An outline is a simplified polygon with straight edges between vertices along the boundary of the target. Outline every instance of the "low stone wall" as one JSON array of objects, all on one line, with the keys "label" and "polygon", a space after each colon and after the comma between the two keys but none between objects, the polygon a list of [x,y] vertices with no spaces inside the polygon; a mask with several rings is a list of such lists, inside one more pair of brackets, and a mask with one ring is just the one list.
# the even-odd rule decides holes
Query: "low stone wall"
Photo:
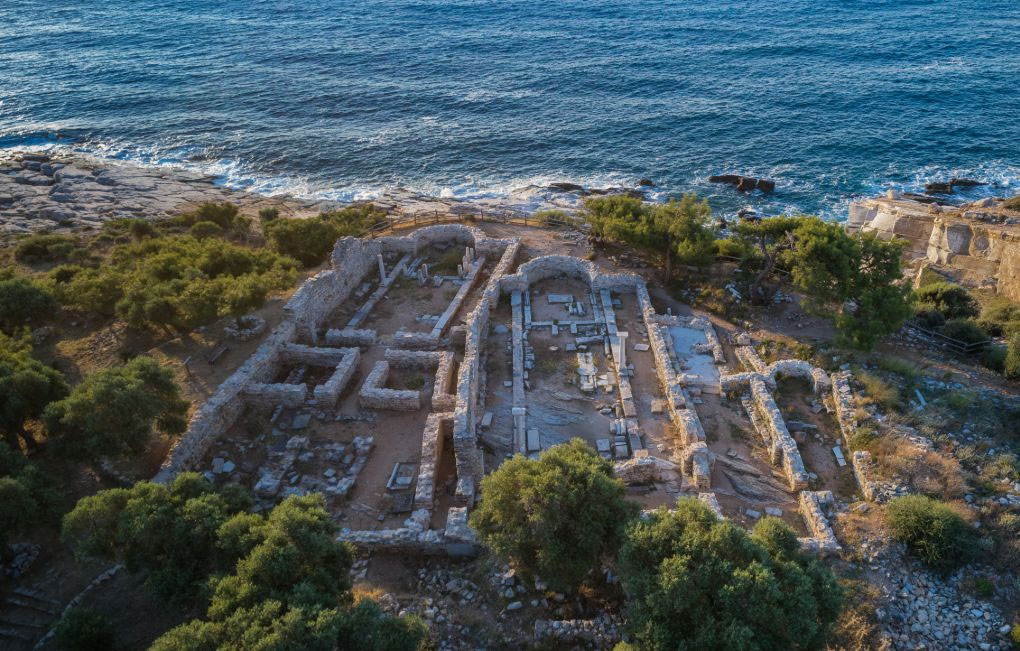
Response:
[{"label": "low stone wall", "polygon": [[670,352],[672,343],[667,343],[667,334],[662,330],[665,326],[651,308],[646,287],[643,292],[639,287],[638,300],[642,305],[652,353],[660,385],[667,400],[667,407],[671,420],[677,429],[681,444],[680,461],[684,473],[691,477],[697,486],[704,488],[710,487],[714,455],[707,449],[705,432],[695,410],[688,407],[690,400],[674,369]]},{"label": "low stone wall", "polygon": [[839,552],[841,548],[835,536],[825,510],[834,504],[834,498],[830,491],[805,491],[799,493],[799,509],[804,519],[811,536],[799,539],[802,549],[820,556],[825,556]]},{"label": "low stone wall", "polygon": [[752,379],[757,377],[764,381],[768,381],[766,377],[757,372],[752,371],[720,376],[720,389],[723,394],[729,394],[749,388]]},{"label": "low stone wall", "polygon": [[306,384],[289,384],[279,383],[269,384],[253,383],[248,385],[243,389],[242,394],[246,404],[267,409],[271,409],[281,404],[290,407],[298,407],[304,404],[308,396],[308,388]]},{"label": "low stone wall", "polygon": [[330,329],[325,334],[324,339],[327,344],[333,346],[350,346],[367,347],[375,345],[377,338],[377,332],[371,329],[367,329],[345,328],[346,329]]},{"label": "low stone wall", "polygon": [[414,497],[414,509],[425,509],[431,512],[434,506],[435,477],[438,466],[438,461],[441,457],[444,438],[442,434],[442,428],[452,423],[453,413],[433,413],[428,416],[423,431],[419,468]]},{"label": "low stone wall", "polygon": [[675,464],[667,460],[649,456],[632,458],[625,461],[615,462],[614,467],[614,475],[627,485],[648,484],[662,480],[663,473],[677,472],[680,468]]},{"label": "low stone wall", "polygon": [[[660,315],[653,312],[649,313],[645,312],[646,325],[653,322],[666,326],[677,326],[692,329],[698,329],[703,330],[707,343],[695,345],[694,352],[711,354],[716,364],[724,364],[726,360],[720,341],[710,320],[704,317],[689,317],[673,315]],[[650,301],[647,306],[650,308]]]},{"label": "low stone wall", "polygon": [[413,368],[425,370],[436,369],[432,398],[432,408],[438,411],[449,411],[454,408],[455,397],[450,391],[455,359],[454,353],[450,351],[419,351],[389,348],[384,353],[384,358],[393,368]]},{"label": "low stone wall", "polygon": [[384,387],[389,375],[389,362],[382,360],[376,363],[359,390],[359,404],[364,408],[405,411],[416,411],[421,408],[421,395],[419,391],[389,389]]},{"label": "low stone wall", "polygon": [[691,477],[695,486],[700,489],[711,488],[711,474],[714,457],[703,440],[684,447],[681,452],[681,462],[684,472]]},{"label": "low stone wall", "polygon": [[751,346],[739,346],[735,348],[735,355],[741,363],[748,371],[767,374],[766,370],[767,366],[755,349]]},{"label": "low stone wall", "polygon": [[856,409],[856,402],[849,382],[850,376],[848,372],[840,372],[832,375],[832,386],[834,405],[837,420],[841,429],[845,443],[848,449],[851,438],[855,435],[857,426],[855,413]]},{"label": "low stone wall", "polygon": [[445,555],[457,557],[472,556],[479,552],[480,547],[475,534],[467,524],[467,507],[454,507],[448,510],[446,529],[436,530],[427,528],[430,517],[429,511],[424,509],[417,510],[404,523],[404,528],[381,530],[342,531],[338,537],[338,541],[352,543],[355,547],[369,552],[426,555]]},{"label": "low stone wall", "polygon": [[700,492],[697,496],[699,500],[709,507],[719,519],[725,519],[724,515],[715,493],[711,492]]},{"label": "low stone wall", "polygon": [[275,372],[283,345],[295,337],[296,326],[291,322],[285,321],[276,328],[250,357],[230,376],[222,383],[213,394],[191,417],[188,429],[171,450],[153,481],[170,482],[178,473],[194,469],[213,441],[224,432],[230,429],[244,410],[245,402],[241,394],[248,384],[269,381]]},{"label": "low stone wall", "polygon": [[326,382],[313,388],[313,394],[317,404],[320,408],[325,407],[331,409],[335,407],[340,395],[356,371],[360,360],[360,348],[344,348],[345,353],[336,367],[334,372]]},{"label": "low stone wall", "polygon": [[752,397],[755,406],[770,437],[770,452],[773,463],[780,464],[786,475],[791,489],[795,491],[806,488],[809,479],[796,443],[790,434],[779,410],[762,377],[756,374],[750,381]]},{"label": "low stone wall", "polygon": [[853,452],[851,456],[851,463],[855,478],[862,493],[866,500],[871,501],[883,501],[879,498],[883,495],[878,489],[876,483],[871,480],[869,476],[872,463],[871,454],[867,451],[859,450]]},{"label": "low stone wall", "polygon": [[484,255],[474,260],[473,265],[453,298],[442,314],[430,333],[437,340],[443,336],[450,325],[453,318],[461,308],[465,299],[480,278],[486,259]]},{"label": "low stone wall", "polygon": [[831,388],[831,381],[825,371],[812,365],[807,361],[791,359],[777,361],[771,364],[764,370],[763,374],[770,378],[775,382],[779,376],[794,377],[800,377],[806,379],[812,383],[813,390],[816,394]]},{"label": "low stone wall", "polygon": [[348,348],[316,347],[293,343],[288,343],[282,347],[280,359],[282,363],[290,364],[329,367],[334,367],[341,363],[346,356],[354,349]]}]

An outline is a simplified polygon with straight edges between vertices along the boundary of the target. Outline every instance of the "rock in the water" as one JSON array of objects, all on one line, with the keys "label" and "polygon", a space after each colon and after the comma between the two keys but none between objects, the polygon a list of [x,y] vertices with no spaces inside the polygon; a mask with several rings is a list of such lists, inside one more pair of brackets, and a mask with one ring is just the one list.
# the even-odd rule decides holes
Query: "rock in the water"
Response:
[{"label": "rock in the water", "polygon": [[957,178],[955,177],[951,179],[950,184],[951,186],[960,187],[974,187],[986,185],[987,183],[971,179],[963,178]]},{"label": "rock in the water", "polygon": [[723,183],[733,185],[740,191],[747,192],[757,189],[767,193],[775,190],[775,182],[767,179],[737,175],[726,174],[724,175],[714,175],[709,177],[709,182],[716,183]]},{"label": "rock in the water", "polygon": [[583,187],[577,184],[566,182],[558,182],[552,183],[548,186],[551,189],[566,192],[578,192],[583,191]]},{"label": "rock in the water", "polygon": [[925,184],[925,194],[951,194],[953,190],[952,184],[947,182],[934,182]]},{"label": "rock in the water", "polygon": [[636,183],[640,187],[655,187],[657,183],[648,178],[642,178]]}]

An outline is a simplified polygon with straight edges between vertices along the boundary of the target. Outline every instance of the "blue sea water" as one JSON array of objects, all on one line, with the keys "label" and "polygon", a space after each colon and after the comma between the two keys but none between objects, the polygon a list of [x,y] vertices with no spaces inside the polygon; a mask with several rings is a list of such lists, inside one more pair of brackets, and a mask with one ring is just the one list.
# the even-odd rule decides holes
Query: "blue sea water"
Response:
[{"label": "blue sea water", "polygon": [[[919,188],[925,181],[965,175],[993,183],[964,196],[1020,193],[1020,4],[1015,0],[880,1],[790,0],[718,0],[696,3],[600,0],[409,1],[387,0],[138,0],[70,1],[0,0],[0,149],[58,145],[149,164],[182,164],[218,174],[227,186],[345,200],[369,197],[396,186],[467,197],[498,196],[531,183],[571,181],[598,186],[652,177],[665,195],[695,189],[723,213],[750,205],[767,214],[805,212],[841,217],[849,200],[890,187]],[[779,186],[773,195],[746,195],[707,182],[708,175],[729,172],[773,177]]]}]

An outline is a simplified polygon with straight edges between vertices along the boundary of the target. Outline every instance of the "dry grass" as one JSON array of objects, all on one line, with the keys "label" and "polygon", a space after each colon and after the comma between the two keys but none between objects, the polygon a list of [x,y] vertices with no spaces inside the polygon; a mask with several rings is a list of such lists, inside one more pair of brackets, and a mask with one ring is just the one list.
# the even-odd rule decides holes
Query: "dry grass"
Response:
[{"label": "dry grass", "polygon": [[867,446],[875,461],[879,475],[904,482],[917,492],[944,500],[960,500],[969,489],[962,469],[956,459],[931,451],[924,451],[908,441],[898,438],[876,437]]},{"label": "dry grass", "polygon": [[875,374],[865,371],[856,372],[856,379],[864,386],[864,395],[858,397],[858,401],[863,404],[876,404],[886,409],[894,409],[899,406],[901,399],[900,391],[894,386]]},{"label": "dry grass", "polygon": [[882,645],[880,639],[880,628],[874,613],[880,603],[881,593],[877,586],[858,580],[842,580],[845,592],[844,607],[832,630],[828,649],[844,651],[860,651],[876,649],[887,649],[889,645]]}]

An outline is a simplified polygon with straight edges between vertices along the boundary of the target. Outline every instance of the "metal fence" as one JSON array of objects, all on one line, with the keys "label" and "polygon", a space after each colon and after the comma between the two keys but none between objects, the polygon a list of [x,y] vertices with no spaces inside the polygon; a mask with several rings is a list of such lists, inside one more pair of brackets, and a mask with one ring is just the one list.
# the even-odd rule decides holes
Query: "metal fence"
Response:
[{"label": "metal fence", "polygon": [[906,324],[906,328],[913,329],[930,338],[937,344],[961,354],[966,355],[971,355],[980,352],[994,342],[990,339],[985,340],[978,342],[967,342],[949,337],[939,332],[926,328],[915,321],[911,321]]}]

